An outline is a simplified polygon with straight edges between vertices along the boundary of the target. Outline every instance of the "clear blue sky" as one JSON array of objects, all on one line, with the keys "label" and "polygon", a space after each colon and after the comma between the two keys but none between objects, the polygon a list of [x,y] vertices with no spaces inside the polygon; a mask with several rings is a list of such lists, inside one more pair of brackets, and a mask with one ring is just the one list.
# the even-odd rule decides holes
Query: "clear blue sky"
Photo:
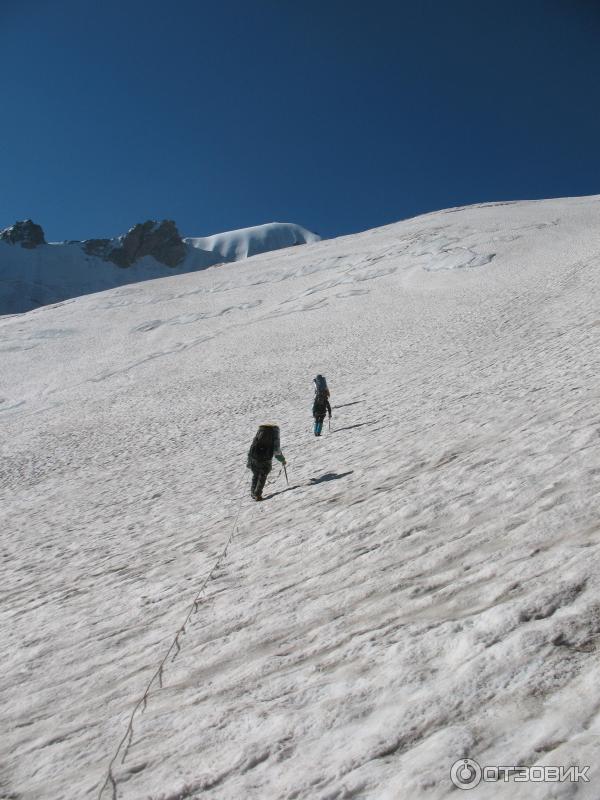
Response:
[{"label": "clear blue sky", "polygon": [[434,209],[482,201],[600,193],[600,3],[595,0],[339,0],[222,0],[216,3],[199,0],[30,0],[26,3],[0,0],[0,65],[2,77],[0,129],[0,227],[30,216],[44,227],[48,240],[116,235],[146,218],[175,218],[183,235],[199,235],[276,220],[298,222],[328,237],[365,229]]}]

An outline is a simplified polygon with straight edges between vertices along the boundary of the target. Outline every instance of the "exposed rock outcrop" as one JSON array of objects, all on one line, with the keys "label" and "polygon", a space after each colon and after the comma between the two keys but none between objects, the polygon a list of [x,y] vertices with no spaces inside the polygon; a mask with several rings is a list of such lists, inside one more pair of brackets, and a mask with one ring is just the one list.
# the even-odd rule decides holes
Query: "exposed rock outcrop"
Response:
[{"label": "exposed rock outcrop", "polygon": [[176,224],[171,220],[164,220],[160,222],[150,220],[133,227],[123,236],[116,240],[104,239],[96,239],[88,240],[83,243],[83,248],[87,254],[99,257],[111,261],[119,267],[128,267],[144,256],[152,256],[156,261],[170,267],[176,267],[184,260],[186,253],[186,247],[178,231]]},{"label": "exposed rock outcrop", "polygon": [[193,272],[265,252],[300,244],[318,241],[318,236],[294,223],[273,223],[207,236],[182,239],[174,222],[167,220],[146,222],[136,225],[122,236],[110,238],[45,242],[42,228],[28,219],[0,231],[0,315],[21,313],[49,304],[146,280],[161,278],[174,272]]},{"label": "exposed rock outcrop", "polygon": [[22,221],[17,221],[11,226],[0,231],[0,240],[8,243],[12,245],[19,244],[24,248],[31,249],[46,243],[43,230],[41,226],[29,219]]}]

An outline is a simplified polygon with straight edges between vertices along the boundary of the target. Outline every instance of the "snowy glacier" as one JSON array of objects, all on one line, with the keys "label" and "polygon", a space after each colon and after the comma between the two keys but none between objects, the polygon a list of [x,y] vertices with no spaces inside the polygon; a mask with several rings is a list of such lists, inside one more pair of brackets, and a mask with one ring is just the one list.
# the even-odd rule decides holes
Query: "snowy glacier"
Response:
[{"label": "snowy glacier", "polygon": [[[150,255],[143,256],[125,268],[85,250],[86,242],[67,242],[45,243],[31,249],[0,241],[0,316],[25,312],[44,305],[57,303],[70,298],[152,279],[204,269],[209,266],[231,262],[269,251],[319,241],[320,237],[297,224],[273,222],[245,229],[229,231],[202,238],[185,238],[181,240],[182,260],[175,266],[168,266]],[[124,236],[102,241],[115,247],[120,245]]]},{"label": "snowy glacier", "polygon": [[[600,197],[480,205],[437,212],[363,233],[256,256],[245,261],[111,289],[0,320],[0,518],[3,574],[1,603],[3,736],[0,740],[0,798],[67,800],[115,796],[123,800],[255,800],[432,799],[462,796],[449,779],[453,762],[470,757],[482,765],[590,765],[589,783],[483,782],[465,796],[472,798],[599,798],[600,670],[599,380],[600,364]],[[258,423],[278,422],[290,481],[274,468],[261,505],[251,501],[245,457]],[[326,374],[332,395],[332,427],[318,440],[311,433],[312,377]],[[206,585],[172,655],[134,716],[125,761],[122,749],[107,774],[135,707],[205,581]]]}]

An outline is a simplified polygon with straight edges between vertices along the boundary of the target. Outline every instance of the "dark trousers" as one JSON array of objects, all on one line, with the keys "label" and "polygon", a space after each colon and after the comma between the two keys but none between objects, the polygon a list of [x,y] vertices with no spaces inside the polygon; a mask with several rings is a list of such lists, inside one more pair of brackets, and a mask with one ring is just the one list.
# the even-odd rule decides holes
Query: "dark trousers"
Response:
[{"label": "dark trousers", "polygon": [[253,497],[257,496],[261,496],[269,473],[271,470],[271,466],[264,465],[251,465],[252,473],[251,494]]},{"label": "dark trousers", "polygon": [[314,429],[315,435],[319,436],[321,433],[325,414],[322,415],[315,415],[315,422]]}]

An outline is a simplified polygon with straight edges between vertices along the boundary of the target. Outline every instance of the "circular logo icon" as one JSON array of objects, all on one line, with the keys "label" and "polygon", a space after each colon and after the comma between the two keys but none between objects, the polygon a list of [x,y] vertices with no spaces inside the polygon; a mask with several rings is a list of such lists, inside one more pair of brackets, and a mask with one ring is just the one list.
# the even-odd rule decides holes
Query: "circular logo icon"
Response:
[{"label": "circular logo icon", "polygon": [[458,788],[465,790],[469,790],[475,788],[480,782],[482,778],[482,770],[479,764],[471,758],[457,760],[451,767],[450,775],[452,783]]}]

